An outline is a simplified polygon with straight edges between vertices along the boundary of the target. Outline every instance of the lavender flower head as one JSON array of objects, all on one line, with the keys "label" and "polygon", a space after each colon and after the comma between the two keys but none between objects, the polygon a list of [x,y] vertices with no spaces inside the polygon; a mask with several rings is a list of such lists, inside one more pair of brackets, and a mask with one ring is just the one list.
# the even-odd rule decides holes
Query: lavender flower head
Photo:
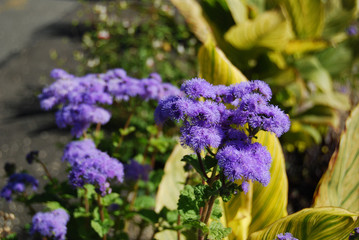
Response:
[{"label": "lavender flower head", "polygon": [[37,180],[33,177],[25,173],[16,173],[18,174],[13,174],[9,177],[8,182],[3,188],[0,193],[0,196],[8,201],[12,201],[12,194],[17,193],[23,193],[26,189],[26,185],[31,185],[33,191],[37,190],[39,184]]},{"label": "lavender flower head", "polygon": [[110,180],[114,179],[118,182],[122,182],[124,175],[124,166],[116,159],[112,158],[106,153],[102,152],[96,148],[92,140],[82,140],[84,141],[71,142],[66,146],[63,159],[69,162],[72,168],[69,174],[69,183],[75,187],[82,187],[86,184],[90,184],[95,185],[97,191],[103,196],[112,191],[110,187]]},{"label": "lavender flower head", "polygon": [[[270,180],[271,155],[265,147],[253,140],[259,130],[268,131],[280,136],[289,130],[290,124],[288,116],[279,108],[268,103],[272,96],[272,92],[267,84],[258,80],[228,86],[220,85],[214,86],[203,79],[195,78],[183,83],[181,89],[186,96],[172,96],[160,101],[155,111],[155,119],[158,124],[162,124],[169,119],[182,123],[180,140],[182,145],[189,147],[198,154],[209,149],[215,149],[217,162],[229,181],[243,180],[242,189],[247,193],[250,180],[257,181],[266,186]],[[247,131],[243,130],[246,125]]]},{"label": "lavender flower head", "polygon": [[124,168],[125,176],[126,180],[129,180],[136,181],[140,179],[144,181],[148,181],[148,175],[151,170],[151,166],[146,164],[141,164],[136,161],[132,159],[131,159],[130,163],[125,165]]},{"label": "lavender flower head", "polygon": [[146,101],[150,100],[154,100],[158,101],[163,98],[173,95],[180,95],[181,93],[179,89],[168,83],[163,83],[161,78],[158,74],[153,73],[147,78],[139,80],[128,76],[123,69],[116,69],[110,70],[103,74],[90,74],[80,77],[76,77],[60,69],[55,69],[51,72],[51,76],[56,81],[46,88],[45,87],[39,96],[40,104],[44,110],[49,110],[59,105],[56,115],[56,122],[59,128],[64,128],[70,126],[72,127],[72,135],[79,138],[93,123],[104,125],[111,119],[111,113],[103,108],[103,105],[111,105],[114,100],[119,101],[127,101],[131,98],[138,97]]},{"label": "lavender flower head", "polygon": [[280,233],[282,234],[278,234],[274,240],[298,240],[297,238],[293,237],[291,233]]},{"label": "lavender flower head", "polygon": [[66,225],[70,218],[68,214],[65,210],[61,209],[57,209],[51,212],[40,212],[34,215],[33,219],[32,220],[32,225],[30,231],[31,234],[39,233],[41,236],[46,237],[52,238],[56,240],[65,240],[66,238],[67,229]]}]

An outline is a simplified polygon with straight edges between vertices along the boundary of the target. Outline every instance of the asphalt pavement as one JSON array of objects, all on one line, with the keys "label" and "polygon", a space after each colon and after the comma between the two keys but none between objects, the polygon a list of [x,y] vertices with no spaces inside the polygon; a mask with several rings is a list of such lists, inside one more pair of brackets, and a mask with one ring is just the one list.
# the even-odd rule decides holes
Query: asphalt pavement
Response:
[{"label": "asphalt pavement", "polygon": [[[71,72],[75,71],[76,63],[73,59],[73,51],[81,48],[81,31],[71,23],[82,6],[78,1],[62,0],[0,0],[0,190],[6,183],[5,173],[3,167],[5,163],[16,163],[18,170],[26,169],[41,180],[45,174],[43,170],[38,164],[29,165],[25,160],[26,154],[32,150],[38,150],[41,158],[47,165],[52,175],[60,178],[65,177],[62,171],[64,167],[60,160],[62,155],[62,146],[72,139],[67,130],[63,131],[57,129],[54,119],[54,112],[45,112],[40,109],[37,97],[43,87],[53,81],[48,77],[52,68],[61,67]],[[18,231],[21,225],[31,220],[26,213],[26,209],[21,204],[9,203],[1,198],[0,203],[0,210],[13,212],[16,217],[14,230]]]}]

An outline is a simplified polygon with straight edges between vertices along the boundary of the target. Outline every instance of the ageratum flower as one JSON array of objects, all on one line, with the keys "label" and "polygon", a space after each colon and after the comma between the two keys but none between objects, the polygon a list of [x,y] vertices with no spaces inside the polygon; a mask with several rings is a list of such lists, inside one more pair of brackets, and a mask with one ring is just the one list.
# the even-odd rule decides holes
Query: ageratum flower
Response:
[{"label": "ageratum flower", "polygon": [[63,209],[57,209],[51,212],[40,212],[34,215],[33,219],[32,220],[32,225],[30,231],[31,234],[39,233],[41,236],[46,237],[52,238],[56,240],[65,240],[66,238],[67,229],[66,225],[70,218],[67,212]]},{"label": "ageratum flower", "polygon": [[[172,96],[160,101],[155,111],[155,119],[158,124],[162,124],[169,119],[182,123],[180,140],[183,146],[188,146],[198,154],[211,148],[215,150],[218,164],[229,181],[243,180],[242,189],[247,193],[250,180],[258,182],[265,186],[269,183],[270,177],[271,155],[265,147],[258,143],[253,142],[256,133],[260,130],[272,132],[278,136],[289,130],[290,123],[287,115],[277,107],[268,103],[272,96],[272,92],[267,84],[258,80],[227,86],[222,85],[214,86],[203,79],[195,78],[184,83],[181,87],[186,96]],[[244,127],[248,128],[246,133]]]},{"label": "ageratum flower", "polygon": [[12,194],[17,193],[23,193],[25,190],[27,185],[31,185],[32,186],[32,190],[37,190],[39,184],[37,180],[33,177],[25,173],[19,173],[15,174],[12,174],[9,178],[7,183],[3,188],[1,191],[0,196],[8,201],[12,201]]},{"label": "ageratum flower", "polygon": [[148,177],[149,173],[151,170],[151,166],[146,164],[141,164],[136,161],[133,159],[131,159],[130,163],[125,165],[124,168],[125,176],[126,180],[129,180],[136,181],[140,179],[144,181],[148,181]]},{"label": "ageratum flower", "polygon": [[359,239],[359,227],[358,227],[354,229],[352,233],[350,233],[349,238],[349,240],[355,240]]},{"label": "ageratum flower", "polygon": [[147,78],[141,80],[129,77],[123,69],[114,69],[102,74],[90,74],[80,77],[76,77],[67,73],[66,71],[59,69],[55,69],[51,72],[51,76],[57,81],[45,88],[39,96],[41,107],[47,111],[59,105],[59,109],[56,114],[56,123],[61,129],[72,125],[72,136],[79,137],[94,123],[101,124],[105,124],[111,119],[111,113],[104,109],[102,105],[111,105],[114,100],[119,101],[127,101],[133,97],[139,97],[146,101],[151,100],[157,100],[173,95],[181,95],[179,89],[168,83],[162,83],[162,79],[158,74],[154,73]]},{"label": "ageratum flower", "polygon": [[294,236],[290,233],[280,233],[282,234],[278,234],[274,240],[298,240],[297,238],[293,237]]},{"label": "ageratum flower", "polygon": [[69,162],[72,168],[69,174],[69,183],[75,187],[82,187],[86,184],[91,184],[95,186],[97,191],[103,196],[112,191],[110,187],[110,180],[114,179],[118,182],[122,182],[124,175],[124,169],[122,164],[116,158],[111,158],[108,154],[96,149],[92,140],[82,140],[84,141],[71,142],[66,146],[63,159]]}]

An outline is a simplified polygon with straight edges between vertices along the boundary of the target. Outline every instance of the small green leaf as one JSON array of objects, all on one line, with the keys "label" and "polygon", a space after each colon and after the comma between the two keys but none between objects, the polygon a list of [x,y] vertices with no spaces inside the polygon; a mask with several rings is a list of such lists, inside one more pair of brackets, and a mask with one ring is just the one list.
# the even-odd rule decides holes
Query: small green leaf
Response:
[{"label": "small green leaf", "polygon": [[214,221],[210,223],[209,229],[209,233],[208,238],[211,240],[221,240],[226,237],[231,233],[231,228],[227,228],[223,227],[223,226],[220,222]]},{"label": "small green leaf", "polygon": [[66,208],[63,208],[59,202],[53,201],[48,201],[50,202],[46,202],[46,206],[49,211],[52,211],[60,208],[64,209]]},{"label": "small green leaf", "polygon": [[115,222],[110,219],[106,219],[102,222],[101,220],[92,220],[91,222],[91,226],[96,232],[100,237],[102,237],[106,234],[107,234],[110,229],[114,224],[114,223]]},{"label": "small green leaf", "polygon": [[108,194],[102,198],[102,202],[103,206],[109,206],[114,203],[120,205],[124,204],[123,203],[123,200],[121,199],[119,194],[117,193],[110,193],[112,194]]},{"label": "small green leaf", "polygon": [[125,129],[119,129],[119,131],[121,135],[122,136],[126,136],[130,134],[136,130],[137,129],[133,126],[131,126]]},{"label": "small green leaf", "polygon": [[155,199],[153,197],[149,196],[140,196],[138,197],[137,197],[134,203],[134,207],[137,209],[146,209],[153,208],[155,205]]},{"label": "small green leaf", "polygon": [[219,221],[223,214],[221,213],[223,212],[222,208],[220,204],[220,200],[218,199],[216,199],[214,203],[212,211],[211,216],[212,219],[217,220]]},{"label": "small green leaf", "polygon": [[73,213],[73,215],[75,218],[86,217],[92,216],[91,215],[91,213],[87,212],[86,212],[85,208],[81,207],[79,207],[75,209]]}]

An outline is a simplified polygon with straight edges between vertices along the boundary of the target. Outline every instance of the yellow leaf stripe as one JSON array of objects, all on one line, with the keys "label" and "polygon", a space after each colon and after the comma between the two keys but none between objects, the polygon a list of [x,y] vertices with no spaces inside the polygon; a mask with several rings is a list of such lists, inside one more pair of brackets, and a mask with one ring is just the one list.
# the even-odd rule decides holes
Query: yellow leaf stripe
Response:
[{"label": "yellow leaf stripe", "polygon": [[249,240],[274,240],[277,234],[288,232],[292,233],[295,238],[302,240],[347,240],[350,233],[354,228],[359,226],[358,213],[350,212],[344,209],[331,207],[333,208],[307,208],[281,219],[261,230],[250,235]]},{"label": "yellow leaf stripe", "polygon": [[328,169],[322,178],[314,195],[314,207],[323,206],[332,206],[341,207],[353,211],[359,211],[359,131],[359,105],[352,111],[351,115],[346,122],[346,128],[341,137],[339,148],[333,155],[329,163]]}]

